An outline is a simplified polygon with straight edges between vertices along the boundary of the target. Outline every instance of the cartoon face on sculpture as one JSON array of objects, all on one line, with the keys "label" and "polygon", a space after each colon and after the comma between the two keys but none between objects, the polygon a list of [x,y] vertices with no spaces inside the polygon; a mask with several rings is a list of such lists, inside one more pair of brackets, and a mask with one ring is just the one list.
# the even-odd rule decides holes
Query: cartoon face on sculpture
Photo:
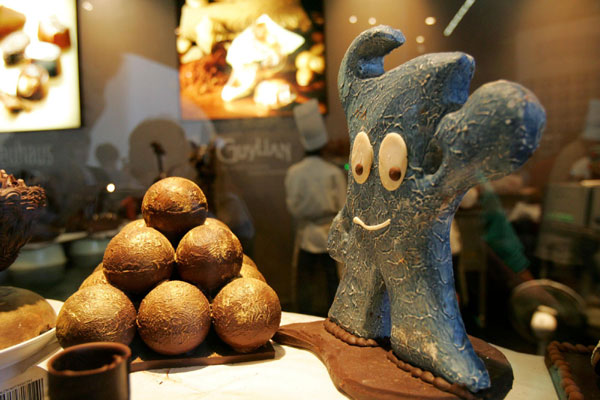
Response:
[{"label": "cartoon face on sculpture", "polygon": [[[350,191],[361,197],[358,193],[369,193],[372,202],[354,203],[356,223],[363,222],[365,226],[382,228],[388,219],[391,223],[394,216],[381,215],[381,209],[388,209],[392,214],[395,208],[389,207],[390,201],[400,200],[399,205],[411,198],[411,193],[416,187],[417,180],[436,171],[439,166],[442,149],[432,140],[437,126],[444,115],[459,108],[468,98],[468,87],[474,68],[474,61],[470,56],[460,53],[448,53],[441,55],[429,55],[420,57],[384,74],[382,64],[379,70],[373,60],[365,62],[348,55],[340,87],[340,93],[347,117],[352,145]],[[396,43],[403,43],[403,38],[398,30],[391,34]],[[417,214],[420,209],[405,203],[404,210],[413,209]],[[354,57],[366,48],[358,48],[352,53]],[[370,46],[367,39],[365,46]]]},{"label": "cartoon face on sculpture", "polygon": [[329,235],[329,248],[331,256],[346,264],[346,270],[329,313],[330,320],[355,336],[370,338],[390,337],[394,353],[402,359],[475,391],[489,387],[489,377],[481,361],[474,352],[464,329],[454,291],[449,236],[450,222],[463,194],[482,179],[496,179],[513,171],[525,162],[537,146],[545,119],[544,111],[532,94],[517,84],[499,81],[482,86],[469,97],[469,85],[474,69],[474,59],[463,53],[440,53],[423,55],[386,72],[383,68],[383,57],[404,42],[402,32],[380,25],[364,32],[353,41],[342,62],[338,79],[340,96],[347,118],[351,147],[347,202],[334,221]]}]

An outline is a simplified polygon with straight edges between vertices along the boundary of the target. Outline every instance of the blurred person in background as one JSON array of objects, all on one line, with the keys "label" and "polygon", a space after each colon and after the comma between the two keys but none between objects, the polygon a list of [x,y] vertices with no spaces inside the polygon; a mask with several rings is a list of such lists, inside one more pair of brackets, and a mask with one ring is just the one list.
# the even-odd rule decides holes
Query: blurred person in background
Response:
[{"label": "blurred person in background", "polygon": [[[289,167],[285,179],[286,201],[288,210],[295,220],[295,243],[293,265],[294,278],[292,291],[296,293],[294,301],[300,312],[316,315],[326,316],[335,295],[339,281],[336,261],[331,258],[327,250],[327,242],[330,226],[335,216],[345,203],[346,193],[346,178],[342,169],[322,157],[322,150],[328,142],[328,136],[315,100],[294,108],[294,114],[300,134],[300,139],[305,151],[304,159]],[[319,284],[325,277],[325,294]]]}]

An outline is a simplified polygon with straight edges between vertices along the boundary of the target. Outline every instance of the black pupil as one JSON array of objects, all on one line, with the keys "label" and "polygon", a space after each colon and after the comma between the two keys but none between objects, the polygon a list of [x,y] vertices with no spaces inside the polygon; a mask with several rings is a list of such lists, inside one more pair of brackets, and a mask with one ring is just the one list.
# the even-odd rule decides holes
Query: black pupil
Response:
[{"label": "black pupil", "polygon": [[402,177],[402,172],[400,168],[396,167],[392,167],[389,171],[389,176],[392,180],[397,181]]}]

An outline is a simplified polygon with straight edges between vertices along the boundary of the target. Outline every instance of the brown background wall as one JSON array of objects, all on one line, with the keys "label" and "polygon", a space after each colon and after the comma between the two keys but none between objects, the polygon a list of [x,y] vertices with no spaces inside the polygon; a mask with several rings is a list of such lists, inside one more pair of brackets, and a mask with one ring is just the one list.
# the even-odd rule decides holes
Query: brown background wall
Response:
[{"label": "brown background wall", "polygon": [[[85,126],[78,130],[10,134],[0,135],[0,166],[15,173],[24,170],[54,182],[59,205],[65,205],[78,184],[73,177],[75,167],[97,164],[93,154],[95,146],[104,142],[115,143],[124,162],[130,157],[128,137],[135,127],[148,119],[161,118],[174,121],[190,140],[205,144],[215,133],[226,139],[229,145],[252,146],[258,141],[290,150],[286,154],[265,153],[255,159],[241,159],[220,169],[223,184],[244,200],[252,216],[256,232],[253,255],[257,263],[285,303],[290,299],[289,268],[292,245],[292,225],[284,206],[283,178],[287,167],[301,158],[302,152],[292,118],[257,119],[253,120],[181,122],[178,117],[178,87],[174,29],[177,25],[175,3],[163,0],[132,0],[126,1],[89,1],[94,7],[93,11],[80,10],[80,55]],[[325,0],[326,44],[329,113],[324,117],[331,138],[347,141],[346,124],[337,95],[337,69],[347,47],[357,34],[369,26],[368,17],[403,30],[407,43],[389,56],[385,63],[389,69],[424,52],[461,50],[473,55],[477,64],[472,90],[488,81],[502,78],[519,81],[535,90],[548,112],[548,127],[539,152],[526,168],[538,171],[536,185],[543,186],[546,167],[562,146],[576,137],[581,130],[589,97],[600,97],[600,2],[592,0],[563,1],[557,0],[529,0],[477,1],[450,37],[444,37],[441,32],[464,1],[460,0],[403,0],[389,1]],[[427,15],[435,15],[439,22],[432,27],[422,23]],[[425,36],[425,43],[419,46],[414,40],[417,35]],[[348,17],[356,15],[359,22],[350,25]],[[153,159],[148,159],[148,169],[155,168]],[[181,164],[187,153],[182,152]]]}]

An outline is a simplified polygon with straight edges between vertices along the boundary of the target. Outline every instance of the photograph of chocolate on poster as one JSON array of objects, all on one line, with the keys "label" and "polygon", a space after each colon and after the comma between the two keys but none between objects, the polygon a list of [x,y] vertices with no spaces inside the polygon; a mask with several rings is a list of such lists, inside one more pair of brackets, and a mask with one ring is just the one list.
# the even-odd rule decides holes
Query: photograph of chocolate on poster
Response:
[{"label": "photograph of chocolate on poster", "polygon": [[0,132],[9,132],[45,130],[77,128],[81,126],[79,75],[77,36],[77,17],[76,0],[1,0],[0,5],[0,52],[2,56],[0,63]]},{"label": "photograph of chocolate on poster", "polygon": [[320,112],[326,113],[325,53],[323,0],[224,0],[218,1],[178,0],[178,16],[179,24],[176,30],[176,44],[179,62],[180,101],[182,118],[187,120],[208,119],[233,119],[292,115],[293,107],[313,98],[318,99]]}]

